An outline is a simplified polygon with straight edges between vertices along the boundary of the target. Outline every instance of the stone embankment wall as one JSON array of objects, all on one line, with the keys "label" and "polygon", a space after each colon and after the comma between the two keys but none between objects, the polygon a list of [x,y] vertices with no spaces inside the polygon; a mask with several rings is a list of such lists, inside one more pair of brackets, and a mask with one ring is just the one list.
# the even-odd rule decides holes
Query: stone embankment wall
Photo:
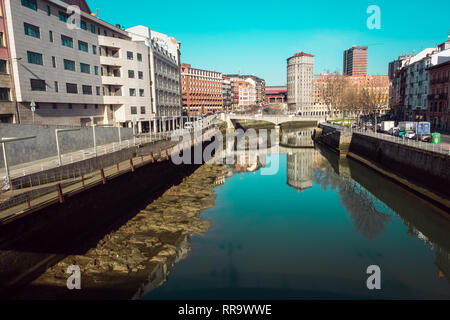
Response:
[{"label": "stone embankment wall", "polygon": [[418,183],[439,194],[441,194],[450,199],[450,156],[391,142],[378,139],[371,137],[358,134],[354,134],[350,146],[350,152],[381,165],[384,168],[412,182]]},{"label": "stone embankment wall", "polygon": [[383,140],[355,133],[344,133],[338,132],[335,128],[322,124],[316,130],[314,138],[316,141],[325,145],[342,155],[346,156],[348,154],[358,156],[375,164],[382,169],[393,173],[399,177],[425,188],[445,198],[450,199],[450,156],[436,153],[414,147]]},{"label": "stone embankment wall", "polygon": [[325,145],[341,156],[345,157],[349,149],[351,141],[351,134],[345,133],[340,132],[333,128],[325,125],[320,124],[318,130],[317,128],[314,134],[314,140]]},{"label": "stone embankment wall", "polygon": [[[56,140],[55,129],[77,129],[80,127],[27,125],[5,124],[0,124],[0,137],[14,137],[16,138],[34,136],[37,138],[29,140],[16,142],[7,144],[8,164],[12,166],[22,163],[35,161],[51,157],[57,156]],[[83,127],[80,131],[59,133],[59,141],[61,153],[67,153],[88,148],[93,148],[93,131],[92,127]],[[120,141],[119,138],[118,128],[108,127],[98,127],[96,130],[96,140],[98,146]],[[120,128],[122,140],[127,140],[133,138],[133,129],[129,128]],[[4,168],[3,157],[0,157],[0,168]]]}]

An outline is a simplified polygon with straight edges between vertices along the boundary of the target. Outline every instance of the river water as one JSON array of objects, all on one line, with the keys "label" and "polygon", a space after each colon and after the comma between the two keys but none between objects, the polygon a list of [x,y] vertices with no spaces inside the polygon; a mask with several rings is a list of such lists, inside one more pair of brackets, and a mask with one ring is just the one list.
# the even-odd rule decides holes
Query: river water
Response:
[{"label": "river water", "polygon": [[[189,255],[174,267],[165,284],[146,295],[145,299],[336,299],[450,299],[450,222],[429,204],[369,169],[352,160],[340,159],[326,149],[312,145],[308,132],[298,132],[282,139],[283,147],[278,155],[259,156],[257,165],[235,165],[229,167],[230,173],[224,184],[216,188],[217,198],[215,207],[202,213],[202,218],[211,221],[212,226],[205,235],[192,237]],[[381,290],[369,290],[367,286],[368,266],[380,266]],[[279,171],[273,175],[266,175],[263,170],[275,156],[279,156]]]}]

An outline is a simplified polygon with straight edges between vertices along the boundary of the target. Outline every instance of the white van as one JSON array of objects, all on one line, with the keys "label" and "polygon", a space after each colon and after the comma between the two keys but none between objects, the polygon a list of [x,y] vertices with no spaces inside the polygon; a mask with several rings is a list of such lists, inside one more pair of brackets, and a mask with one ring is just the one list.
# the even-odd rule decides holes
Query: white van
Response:
[{"label": "white van", "polygon": [[193,129],[194,127],[193,123],[191,122],[186,122],[184,126],[185,129]]}]

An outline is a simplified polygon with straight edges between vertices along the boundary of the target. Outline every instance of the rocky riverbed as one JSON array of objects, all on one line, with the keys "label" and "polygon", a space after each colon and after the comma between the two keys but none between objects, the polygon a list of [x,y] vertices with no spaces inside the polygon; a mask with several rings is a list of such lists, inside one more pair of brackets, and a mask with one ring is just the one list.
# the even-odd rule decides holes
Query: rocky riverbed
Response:
[{"label": "rocky riverbed", "polygon": [[[60,299],[124,299],[137,298],[164,283],[171,268],[180,260],[186,257],[190,249],[189,238],[191,234],[203,234],[209,229],[210,223],[201,219],[199,215],[201,211],[214,206],[216,197],[214,193],[214,188],[223,182],[226,169],[222,166],[214,165],[204,165],[179,185],[169,189],[161,196],[124,225],[101,240],[96,247],[91,249],[83,255],[69,256],[50,268],[27,288],[23,298]],[[67,279],[71,276],[67,272],[68,267],[73,265],[79,266],[81,273],[81,290],[67,290]]]}]

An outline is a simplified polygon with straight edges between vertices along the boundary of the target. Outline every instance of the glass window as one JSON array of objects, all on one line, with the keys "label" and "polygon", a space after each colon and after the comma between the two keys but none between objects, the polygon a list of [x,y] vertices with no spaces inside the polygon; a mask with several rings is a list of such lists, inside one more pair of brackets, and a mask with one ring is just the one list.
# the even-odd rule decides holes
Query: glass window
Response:
[{"label": "glass window", "polygon": [[140,89],[139,92],[140,97],[144,97],[144,89]]},{"label": "glass window", "polygon": [[82,41],[78,41],[78,47],[80,51],[88,52],[88,45],[87,43]]},{"label": "glass window", "polygon": [[6,74],[8,73],[7,64],[7,60],[0,60],[0,73],[2,74]]},{"label": "glass window", "polygon": [[142,106],[141,109],[141,114],[146,114],[146,110],[145,106]]},{"label": "glass window", "polygon": [[58,94],[59,90],[59,85],[57,81],[55,81],[55,92],[57,92]]},{"label": "glass window", "polygon": [[95,45],[92,46],[92,51],[94,55],[97,55],[97,46]]},{"label": "glass window", "polygon": [[42,54],[37,53],[28,51],[27,53],[28,61],[29,63],[34,64],[43,65],[43,61]]},{"label": "glass window", "polygon": [[52,58],[52,64],[53,68],[56,68],[56,59],[54,55]]},{"label": "glass window", "polygon": [[97,75],[99,74],[99,67],[98,66],[94,66],[94,74]]},{"label": "glass window", "polygon": [[90,65],[88,64],[80,63],[80,72],[90,74]]},{"label": "glass window", "polygon": [[129,70],[128,73],[128,77],[130,78],[134,78],[135,76],[135,74],[133,70]]},{"label": "glass window", "polygon": [[142,60],[142,54],[138,53],[137,55],[137,59],[140,63]]},{"label": "glass window", "polygon": [[127,55],[127,59],[129,60],[133,60],[134,58],[133,52],[129,52],[128,50]]},{"label": "glass window", "polygon": [[78,92],[77,84],[67,83],[66,84],[66,89],[67,93],[73,94],[77,94]]},{"label": "glass window", "polygon": [[130,111],[132,115],[136,115],[137,113],[137,107],[132,106]]},{"label": "glass window", "polygon": [[66,70],[75,71],[75,62],[71,60],[68,60],[64,59],[64,69]]},{"label": "glass window", "polygon": [[90,27],[91,34],[92,33],[94,33],[95,35],[96,31],[95,25],[91,24]]},{"label": "glass window", "polygon": [[68,47],[73,48],[73,39],[69,37],[62,35],[61,36],[61,44],[64,46]]},{"label": "glass window", "polygon": [[62,11],[59,11],[59,20],[63,22],[67,22],[69,18],[69,15],[66,13]]},{"label": "glass window", "polygon": [[29,8],[37,11],[37,0],[21,0],[22,5]]},{"label": "glass window", "polygon": [[31,89],[33,91],[46,91],[46,85],[45,80],[37,79],[30,79]]},{"label": "glass window", "polygon": [[50,16],[51,14],[51,8],[48,4],[46,7],[47,15]]},{"label": "glass window", "polygon": [[141,79],[142,81],[143,77],[143,72],[141,71],[138,72],[139,79]]},{"label": "glass window", "polygon": [[97,96],[100,96],[100,88],[98,85],[96,88],[96,92]]},{"label": "glass window", "polygon": [[26,23],[24,23],[24,31],[26,35],[31,36],[36,38],[40,38],[40,31],[39,27]]},{"label": "glass window", "polygon": [[83,94],[86,95],[92,95],[92,86],[87,85],[83,85],[82,88]]},{"label": "glass window", "polygon": [[80,24],[80,28],[84,30],[87,30],[87,23],[85,21],[81,20]]},{"label": "glass window", "polygon": [[136,89],[129,89],[130,96],[136,96]]},{"label": "glass window", "polygon": [[49,38],[50,42],[51,42],[55,41],[53,39],[53,32],[51,31],[49,31]]},{"label": "glass window", "polygon": [[10,89],[8,88],[0,88],[0,101],[10,101]]}]

